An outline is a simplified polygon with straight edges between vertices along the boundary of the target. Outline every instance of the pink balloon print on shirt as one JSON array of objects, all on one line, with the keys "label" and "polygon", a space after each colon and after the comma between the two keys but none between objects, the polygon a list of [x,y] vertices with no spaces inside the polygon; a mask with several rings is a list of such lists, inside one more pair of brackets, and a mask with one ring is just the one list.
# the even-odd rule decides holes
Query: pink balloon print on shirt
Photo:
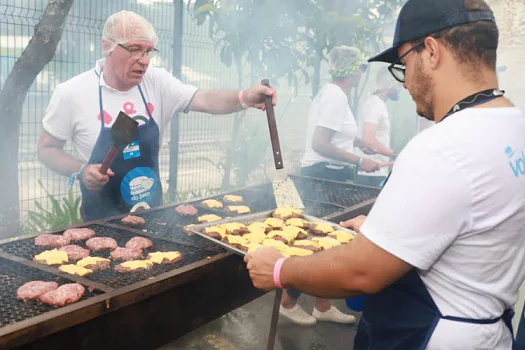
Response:
[{"label": "pink balloon print on shirt", "polygon": [[123,109],[125,113],[129,115],[135,114],[138,112],[134,109],[134,105],[133,103],[128,101],[123,104]]},{"label": "pink balloon print on shirt", "polygon": [[[104,124],[111,124],[112,121],[112,117],[104,110],[103,109],[104,117]],[[97,117],[98,120],[101,120],[100,112]]]},{"label": "pink balloon print on shirt", "polygon": [[[150,102],[148,102],[147,105],[148,108],[150,113],[153,114],[154,109],[154,105]],[[148,115],[147,111],[148,112],[146,109],[145,114]]]}]

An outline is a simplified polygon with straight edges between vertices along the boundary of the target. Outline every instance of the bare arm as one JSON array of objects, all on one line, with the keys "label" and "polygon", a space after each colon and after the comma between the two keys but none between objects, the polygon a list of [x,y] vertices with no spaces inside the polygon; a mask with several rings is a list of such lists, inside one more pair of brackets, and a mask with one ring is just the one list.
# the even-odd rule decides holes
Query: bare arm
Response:
[{"label": "bare arm", "polygon": [[312,146],[313,150],[324,157],[347,163],[354,164],[358,164],[360,157],[353,154],[345,151],[333,145],[331,141],[336,132],[334,130],[319,126],[317,126],[314,132],[312,140]]},{"label": "bare arm", "polygon": [[377,153],[390,157],[396,157],[395,152],[385,145],[384,145],[375,137],[376,133],[377,125],[369,122],[365,122],[363,133],[363,140],[365,147],[369,148],[373,150]]},{"label": "bare arm", "polygon": [[[212,114],[227,114],[236,112],[243,109],[239,100],[239,92],[242,90],[220,89],[204,89],[197,91],[189,107],[190,110]],[[265,106],[264,103],[266,96],[272,96],[272,105],[276,105],[277,97],[274,87],[269,88],[261,84],[258,84],[243,91],[243,98],[246,105],[264,110]]]},{"label": "bare arm", "polygon": [[78,171],[82,164],[82,162],[68,154],[63,150],[65,142],[56,139],[43,129],[42,129],[37,146],[37,154],[40,161],[49,168],[55,172],[65,176],[69,176]]}]

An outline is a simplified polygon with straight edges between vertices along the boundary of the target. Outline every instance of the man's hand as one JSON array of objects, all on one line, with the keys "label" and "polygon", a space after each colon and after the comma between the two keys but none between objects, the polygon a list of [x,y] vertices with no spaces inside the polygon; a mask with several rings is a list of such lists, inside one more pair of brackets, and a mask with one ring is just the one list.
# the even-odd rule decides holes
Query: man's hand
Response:
[{"label": "man's hand", "polygon": [[249,270],[250,276],[255,287],[267,291],[272,290],[276,288],[273,278],[274,267],[277,261],[284,256],[277,249],[265,247],[257,249],[255,252],[248,253],[243,260],[247,263],[247,269]]},{"label": "man's hand", "polygon": [[256,108],[262,110],[266,109],[264,102],[267,96],[272,96],[272,104],[275,106],[277,102],[277,95],[276,91],[274,87],[270,87],[270,88],[259,83],[259,84],[251,87],[245,90],[243,94],[244,101],[248,106]]},{"label": "man's hand", "polygon": [[340,226],[354,230],[356,232],[360,232],[360,228],[365,221],[366,220],[366,216],[362,215],[357,217],[340,223]]},{"label": "man's hand", "polygon": [[80,176],[81,181],[89,191],[100,191],[109,181],[110,177],[114,175],[113,171],[109,168],[106,175],[101,174],[99,170],[102,164],[90,164],[85,167],[82,172]]}]

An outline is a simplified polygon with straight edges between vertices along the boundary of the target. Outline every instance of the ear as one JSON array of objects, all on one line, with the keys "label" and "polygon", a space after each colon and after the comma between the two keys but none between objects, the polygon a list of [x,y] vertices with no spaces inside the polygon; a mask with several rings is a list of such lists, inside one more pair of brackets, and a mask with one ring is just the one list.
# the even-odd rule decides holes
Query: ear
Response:
[{"label": "ear", "polygon": [[427,58],[429,62],[431,68],[433,69],[437,68],[443,59],[443,53],[444,47],[440,44],[436,38],[430,37],[426,37],[425,41],[426,53]]}]

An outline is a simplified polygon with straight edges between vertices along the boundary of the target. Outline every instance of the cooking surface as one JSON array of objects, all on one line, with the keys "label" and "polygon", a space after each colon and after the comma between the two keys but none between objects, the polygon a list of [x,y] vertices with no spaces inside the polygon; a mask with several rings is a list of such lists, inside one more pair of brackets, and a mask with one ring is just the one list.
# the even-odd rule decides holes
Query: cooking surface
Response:
[{"label": "cooking surface", "polygon": [[[74,277],[70,280],[56,276],[47,272],[41,271],[0,257],[0,327],[1,327],[28,319],[56,309],[55,307],[49,306],[37,301],[30,301],[24,302],[16,299],[16,295],[18,288],[27,282],[39,280],[49,282],[54,281],[61,285],[68,283],[72,283],[76,280]],[[80,301],[88,299],[94,296],[102,294],[104,292],[97,290],[92,291],[85,285],[86,290],[84,295]]]},{"label": "cooking surface", "polygon": [[[164,251],[179,251],[183,256],[183,260],[173,264],[167,264],[155,265],[149,270],[121,273],[116,272],[112,269],[123,261],[111,261],[110,269],[102,271],[98,271],[83,278],[100,283],[112,288],[121,288],[132,284],[207,258],[216,254],[216,253],[194,247],[152,238],[150,238],[153,243],[153,248],[143,250],[144,260],[149,252]],[[30,260],[31,261],[35,255],[49,249],[40,247],[34,246],[34,238],[29,238],[4,244],[0,247],[4,252]],[[107,237],[114,238],[120,247],[124,247],[127,241],[133,237],[139,235],[128,231],[95,224],[86,227],[93,229],[96,233],[96,237]],[[101,252],[91,252],[89,256],[96,256],[105,258],[109,258],[109,251],[103,251]],[[79,246],[86,248],[85,242],[77,242]],[[76,277],[72,275],[73,280]]]}]

